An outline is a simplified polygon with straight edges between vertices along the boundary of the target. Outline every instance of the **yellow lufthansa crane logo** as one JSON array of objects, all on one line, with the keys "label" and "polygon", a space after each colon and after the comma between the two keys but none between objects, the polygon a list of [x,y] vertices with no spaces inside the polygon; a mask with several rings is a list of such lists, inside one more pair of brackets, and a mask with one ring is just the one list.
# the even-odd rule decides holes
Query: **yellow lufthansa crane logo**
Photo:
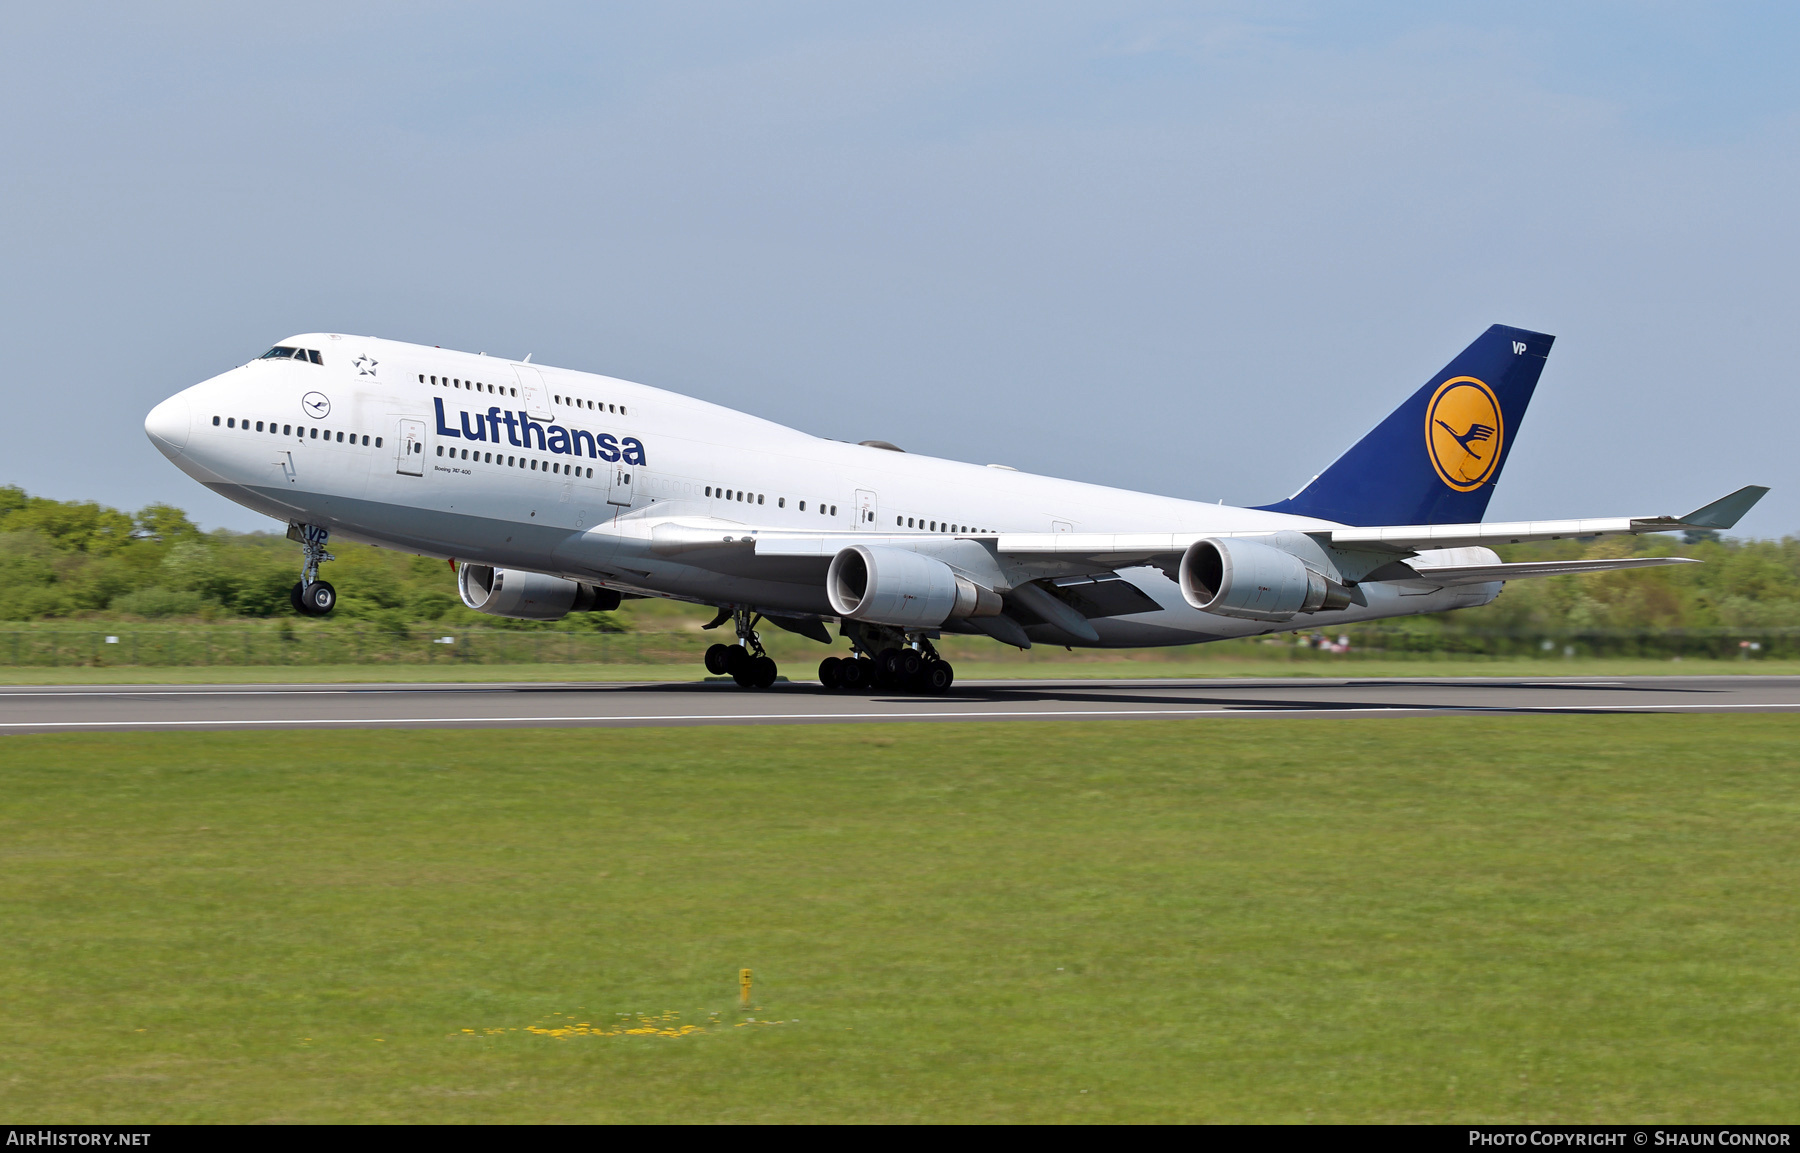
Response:
[{"label": "yellow lufthansa crane logo", "polygon": [[1426,446],[1435,470],[1445,484],[1458,491],[1472,491],[1491,479],[1497,466],[1504,439],[1503,419],[1497,399],[1489,386],[1476,378],[1464,376],[1445,381],[1437,390],[1427,408],[1425,427]]}]

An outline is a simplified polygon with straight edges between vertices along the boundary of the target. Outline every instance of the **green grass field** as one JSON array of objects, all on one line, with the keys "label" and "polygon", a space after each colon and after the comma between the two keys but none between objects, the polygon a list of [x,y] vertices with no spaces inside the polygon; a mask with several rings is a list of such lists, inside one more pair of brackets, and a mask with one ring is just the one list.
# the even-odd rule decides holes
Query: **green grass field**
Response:
[{"label": "green grass field", "polygon": [[[1796,1121],[1800,1100],[1800,716],[1756,715],[974,724],[675,729],[14,736],[1,741],[0,1113],[15,1123],[187,1121]],[[736,1010],[738,969],[755,970],[754,1009]]]},{"label": "green grass field", "polygon": [[[1800,660],[1655,660],[1620,657],[1561,659],[1498,658],[1420,658],[1403,659],[1354,658],[1252,659],[1221,657],[1186,660],[1085,659],[983,662],[956,660],[958,681],[990,680],[1319,677],[1328,678],[1473,677],[1800,675]],[[707,674],[698,664],[642,663],[445,664],[362,664],[350,665],[30,667],[0,666],[0,685],[76,684],[410,683],[569,682],[661,682],[702,680]],[[810,652],[805,659],[783,661],[781,674],[800,681],[815,679],[818,659]]]}]

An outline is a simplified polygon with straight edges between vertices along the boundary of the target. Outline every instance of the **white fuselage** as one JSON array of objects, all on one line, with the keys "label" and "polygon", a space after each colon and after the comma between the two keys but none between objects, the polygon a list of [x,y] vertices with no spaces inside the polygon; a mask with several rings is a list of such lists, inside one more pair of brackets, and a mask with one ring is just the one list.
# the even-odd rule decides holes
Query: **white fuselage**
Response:
[{"label": "white fuselage", "polygon": [[[258,359],[187,389],[156,407],[145,424],[155,444],[189,475],[236,502],[285,522],[324,525],[335,535],[423,555],[538,572],[654,595],[796,615],[834,616],[820,582],[773,579],[767,571],[736,573],[652,547],[657,524],[699,521],[812,533],[987,536],[1000,533],[1308,531],[1340,526],[1303,517],[1170,498],[819,438],[741,412],[616,378],[374,338],[311,333],[282,342],[302,351],[302,359]],[[1369,605],[1315,614],[1280,626],[1195,611],[1158,568],[1132,568],[1120,573],[1160,607],[1091,621],[1105,646],[1169,645],[1442,610],[1492,601],[1500,586],[1369,585]]]}]

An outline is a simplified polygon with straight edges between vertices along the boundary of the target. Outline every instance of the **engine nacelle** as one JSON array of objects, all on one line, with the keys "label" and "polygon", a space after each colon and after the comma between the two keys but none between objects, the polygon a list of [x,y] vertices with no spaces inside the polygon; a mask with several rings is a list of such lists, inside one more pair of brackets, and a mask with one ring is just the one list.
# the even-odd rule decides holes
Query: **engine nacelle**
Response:
[{"label": "engine nacelle", "polygon": [[1201,611],[1243,619],[1277,622],[1288,621],[1298,614],[1341,609],[1353,603],[1348,589],[1308,567],[1300,558],[1279,548],[1236,538],[1209,538],[1193,543],[1184,554],[1179,569],[1179,583],[1185,601]]},{"label": "engine nacelle", "polygon": [[535,572],[499,569],[484,565],[462,564],[458,570],[458,590],[463,603],[471,609],[485,614],[524,620],[555,621],[577,611],[610,611],[618,608],[622,598],[618,592]]},{"label": "engine nacelle", "polygon": [[833,559],[827,573],[827,595],[834,612],[849,619],[901,627],[934,628],[953,618],[998,616],[1003,601],[997,593],[955,574],[953,570],[941,561],[908,550],[859,546],[844,547]]}]

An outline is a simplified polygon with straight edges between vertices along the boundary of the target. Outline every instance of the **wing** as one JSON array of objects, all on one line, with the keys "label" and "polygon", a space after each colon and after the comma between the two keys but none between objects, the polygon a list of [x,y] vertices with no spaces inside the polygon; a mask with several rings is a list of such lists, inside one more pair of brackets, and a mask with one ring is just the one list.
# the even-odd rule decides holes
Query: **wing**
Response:
[{"label": "wing", "polygon": [[[837,615],[825,606],[827,573],[834,558],[851,546],[911,552],[939,560],[961,580],[1003,597],[1003,611],[944,624],[958,631],[982,631],[1013,645],[1029,646],[1026,629],[1043,628],[1058,642],[1093,643],[1097,635],[1088,620],[1158,612],[1166,606],[1118,570],[1154,566],[1180,585],[1182,597],[1194,608],[1248,619],[1282,621],[1301,614],[1369,603],[1359,585],[1387,583],[1449,587],[1555,575],[1623,570],[1695,562],[1678,556],[1502,563],[1484,544],[1731,527],[1769,490],[1752,485],[1685,515],[1483,524],[1354,527],[1294,516],[1290,526],[1224,532],[1120,533],[889,534],[864,531],[803,531],[702,517],[620,518],[611,531],[638,538],[640,552],[753,583],[739,587],[760,601],[752,586],[805,586],[807,596],[766,595],[786,626],[817,633],[806,620]],[[1294,593],[1309,599],[1268,611],[1253,606],[1213,605],[1224,592],[1190,589],[1181,576],[1183,559],[1200,541],[1221,541],[1196,553],[1216,557],[1225,546],[1221,538],[1238,538],[1288,554]],[[591,569],[610,583],[630,585],[629,547],[606,562],[623,573]],[[1251,567],[1265,563],[1269,553],[1242,554]]]},{"label": "wing", "polygon": [[[1383,553],[1401,557],[1428,550],[1612,535],[1633,535],[1689,529],[1728,530],[1769,490],[1762,486],[1749,486],[1683,516],[1653,516],[1547,521],[1433,525],[1309,528],[1300,530],[1324,545],[1347,550]],[[1151,534],[1001,534],[996,547],[1001,556],[1073,572],[1085,565],[1116,568],[1132,564],[1149,564],[1169,568],[1192,543],[1211,537],[1251,537],[1272,535],[1272,530],[1248,532]]]}]

